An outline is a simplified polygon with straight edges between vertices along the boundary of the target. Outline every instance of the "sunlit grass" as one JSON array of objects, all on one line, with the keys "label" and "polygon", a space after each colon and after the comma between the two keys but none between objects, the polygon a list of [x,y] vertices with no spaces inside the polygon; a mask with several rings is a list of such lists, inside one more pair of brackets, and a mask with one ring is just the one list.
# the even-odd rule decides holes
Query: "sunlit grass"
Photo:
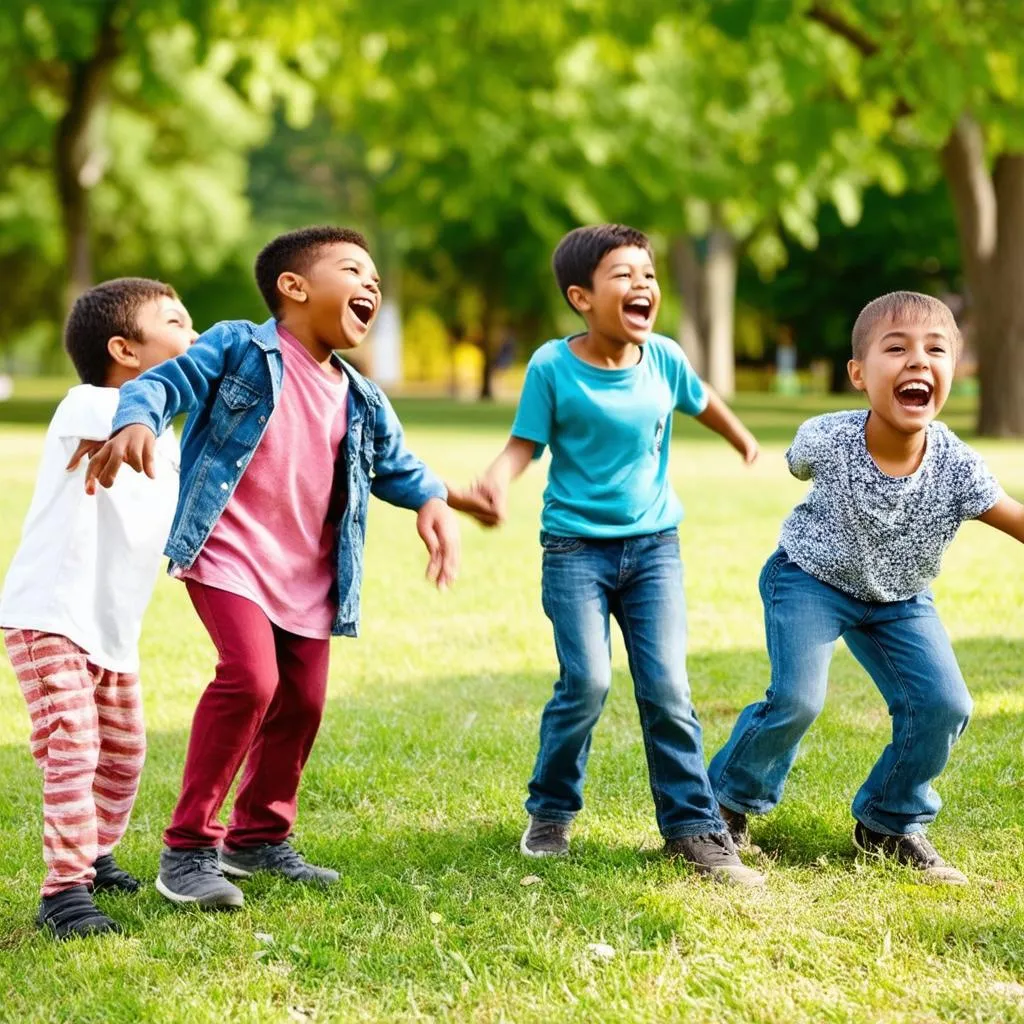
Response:
[{"label": "sunlit grass", "polygon": [[[0,672],[0,983],[6,995],[0,1016],[11,1021],[243,1021],[436,1019],[458,1021],[1007,1021],[1024,1019],[1023,700],[1024,551],[991,530],[969,523],[948,555],[936,596],[975,698],[976,715],[938,786],[946,805],[931,833],[938,847],[973,879],[964,891],[922,887],[907,872],[857,861],[850,840],[849,800],[887,739],[888,717],[880,695],[844,650],[836,657],[827,709],[806,740],[779,811],[754,825],[770,884],[761,892],[738,892],[703,881],[661,860],[636,712],[620,646],[615,646],[616,684],[595,738],[585,810],[575,830],[573,856],[564,863],[523,862],[516,850],[539,716],[556,671],[549,629],[539,606],[538,515],[544,472],[535,466],[513,492],[513,523],[496,534],[465,525],[464,571],[455,592],[438,596],[422,580],[424,561],[411,514],[375,503],[370,524],[362,638],[334,643],[329,708],[305,778],[296,839],[307,854],[342,871],[343,883],[324,895],[264,879],[245,884],[248,905],[237,915],[207,915],[175,909],[148,887],[140,897],[103,900],[128,936],[58,945],[32,928],[40,877],[40,784],[26,745],[27,715],[6,661]],[[798,420],[822,407],[807,400],[747,399],[740,406],[766,444],[761,461],[749,472],[724,444],[689,425],[675,445],[672,474],[689,512],[683,527],[691,637],[690,672],[710,754],[724,740],[739,708],[762,693],[767,675],[756,576],[802,486],[787,476],[781,453]],[[136,815],[120,856],[147,880],[155,875],[162,831],[175,800],[192,708],[213,667],[213,652],[179,584],[162,578],[146,621],[143,656],[150,753]],[[443,474],[463,480],[482,467],[502,441],[510,410],[406,404],[411,443]],[[0,429],[0,570],[10,558],[28,501],[42,434],[38,427]],[[1024,495],[1024,446],[986,443],[980,447],[1008,489]],[[594,959],[589,943],[613,946],[611,960]]]}]

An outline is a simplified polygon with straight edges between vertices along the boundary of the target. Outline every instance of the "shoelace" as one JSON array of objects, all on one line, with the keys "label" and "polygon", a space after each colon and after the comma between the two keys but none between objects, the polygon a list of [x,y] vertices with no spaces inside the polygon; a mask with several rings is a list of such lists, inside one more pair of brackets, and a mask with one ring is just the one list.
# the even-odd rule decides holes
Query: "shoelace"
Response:
[{"label": "shoelace", "polygon": [[716,851],[715,855],[724,858],[728,858],[735,854],[735,848],[731,838],[728,832],[720,833],[708,833],[696,835],[692,837],[694,841],[701,842],[715,846],[720,848],[721,852],[720,854]]},{"label": "shoelace", "polygon": [[564,837],[566,826],[560,823],[554,822],[535,822],[531,830],[530,841],[542,841],[550,839],[560,840]]},{"label": "shoelace", "polygon": [[199,872],[223,875],[219,865],[217,851],[214,849],[199,849],[193,851],[189,861]]},{"label": "shoelace", "polygon": [[907,845],[913,847],[921,860],[927,867],[941,862],[941,858],[936,850],[923,834],[919,833],[915,833],[902,837],[902,841]]},{"label": "shoelace", "polygon": [[292,847],[288,841],[284,841],[279,844],[268,845],[266,849],[270,865],[277,868],[299,870],[312,870],[302,856]]}]

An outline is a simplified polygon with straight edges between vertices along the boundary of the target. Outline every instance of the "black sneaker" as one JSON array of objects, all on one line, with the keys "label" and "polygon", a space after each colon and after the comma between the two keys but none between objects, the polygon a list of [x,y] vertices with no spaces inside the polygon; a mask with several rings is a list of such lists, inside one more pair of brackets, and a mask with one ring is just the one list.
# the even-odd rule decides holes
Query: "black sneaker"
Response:
[{"label": "black sneaker", "polygon": [[93,892],[116,891],[128,893],[137,893],[142,887],[142,883],[136,878],[117,864],[112,854],[108,854],[97,858],[93,865],[96,873],[93,883]]},{"label": "black sneaker", "polygon": [[292,881],[325,885],[333,884],[339,880],[339,874],[334,870],[309,864],[287,841],[275,844],[262,844],[258,846],[236,849],[222,848],[219,854],[219,866],[225,874],[241,878],[247,878],[260,871],[281,876]]},{"label": "black sneaker", "polygon": [[764,885],[765,879],[762,874],[744,865],[737,854],[735,846],[728,832],[676,837],[666,841],[664,851],[667,857],[684,859],[699,871],[716,879],[747,887],[759,887]]},{"label": "black sneaker", "polygon": [[898,862],[921,872],[926,880],[937,883],[955,885],[966,885],[969,881],[964,874],[944,860],[922,832],[904,835],[891,835],[874,831],[857,821],[853,836],[854,845],[863,852],[871,856],[893,858]]},{"label": "black sneaker", "polygon": [[244,896],[242,891],[226,879],[218,863],[217,848],[211,847],[176,849],[165,847],[161,853],[159,874],[155,884],[158,891],[169,900],[179,904],[194,903],[204,909],[234,909],[244,905]]},{"label": "black sneaker", "polygon": [[107,933],[121,933],[122,928],[97,908],[86,885],[82,884],[50,896],[42,897],[36,921],[37,926],[48,930],[61,940]]},{"label": "black sneaker", "polygon": [[747,814],[731,810],[723,805],[719,805],[720,815],[726,825],[733,843],[738,851],[744,851],[754,854],[761,854],[761,848],[750,841]]},{"label": "black sneaker", "polygon": [[571,823],[539,820],[531,816],[528,825],[521,838],[520,845],[520,852],[527,857],[536,858],[566,856],[569,851],[569,835]]}]

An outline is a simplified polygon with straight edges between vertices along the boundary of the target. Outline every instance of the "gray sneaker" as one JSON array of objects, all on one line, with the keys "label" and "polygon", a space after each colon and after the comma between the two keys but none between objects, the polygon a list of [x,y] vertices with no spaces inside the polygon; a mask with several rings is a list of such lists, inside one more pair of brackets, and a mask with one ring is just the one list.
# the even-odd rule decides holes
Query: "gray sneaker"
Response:
[{"label": "gray sneaker", "polygon": [[765,879],[762,874],[744,865],[737,854],[735,846],[728,832],[677,837],[666,841],[665,854],[671,858],[682,858],[699,871],[716,879],[747,887],[759,887],[764,885]]},{"label": "gray sneaker", "polygon": [[536,858],[564,856],[569,853],[569,839],[570,823],[539,820],[531,816],[528,825],[521,838],[520,845],[520,852],[527,857]]},{"label": "gray sneaker", "polygon": [[286,841],[275,844],[267,844],[235,850],[222,847],[219,856],[219,865],[223,872],[234,877],[247,878],[258,872],[266,872],[284,877],[292,881],[325,885],[329,885],[338,881],[340,876],[336,871],[310,864]]},{"label": "gray sneaker", "polygon": [[218,864],[217,850],[212,847],[177,849],[165,847],[161,853],[159,873],[155,884],[158,891],[169,900],[179,904],[194,903],[205,909],[231,909],[243,906],[244,898],[242,891],[226,879]]}]

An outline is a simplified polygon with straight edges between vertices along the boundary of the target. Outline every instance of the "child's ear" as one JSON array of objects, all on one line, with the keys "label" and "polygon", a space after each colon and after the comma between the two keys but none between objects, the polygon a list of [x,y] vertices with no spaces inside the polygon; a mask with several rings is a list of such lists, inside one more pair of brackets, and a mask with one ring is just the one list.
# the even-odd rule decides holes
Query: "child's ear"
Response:
[{"label": "child's ear", "polygon": [[866,387],[863,377],[861,365],[859,361],[855,359],[849,360],[847,368],[849,377],[854,388],[859,391],[864,391]]},{"label": "child's ear", "polygon": [[118,365],[137,370],[140,366],[140,361],[134,346],[134,342],[120,335],[109,338],[107,345],[107,351],[111,357]]},{"label": "child's ear", "polygon": [[300,303],[305,303],[308,297],[305,280],[302,276],[291,272],[284,272],[277,278],[277,285],[278,291],[288,298]]},{"label": "child's ear", "polygon": [[567,298],[573,307],[580,313],[587,312],[592,308],[591,298],[589,292],[581,286],[575,285],[570,285],[566,293]]}]

